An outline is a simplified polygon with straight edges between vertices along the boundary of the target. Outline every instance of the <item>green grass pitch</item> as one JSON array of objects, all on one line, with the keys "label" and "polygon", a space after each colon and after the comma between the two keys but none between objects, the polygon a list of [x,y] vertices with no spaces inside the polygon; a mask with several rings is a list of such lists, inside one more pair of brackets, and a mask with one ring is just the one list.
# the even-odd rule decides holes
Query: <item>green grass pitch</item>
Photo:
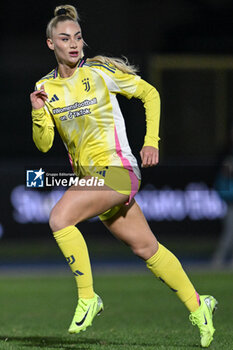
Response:
[{"label": "green grass pitch", "polygon": [[[188,319],[188,312],[172,291],[148,273],[130,274],[125,273],[112,275],[104,274],[97,274],[94,279],[96,292],[102,296],[105,307],[104,313],[94,319],[93,326],[78,335],[69,335],[67,331],[76,305],[76,289],[74,281],[71,275],[60,275],[39,277],[0,277],[0,350],[32,350],[37,349],[50,350],[58,349],[129,350],[176,350],[199,349],[199,333],[197,328],[192,326]],[[210,293],[216,297],[219,303],[215,316],[215,324],[216,330],[213,342],[209,349],[233,350],[233,333],[232,329],[233,311],[233,274],[216,272],[200,273],[194,272],[190,276],[197,289],[201,294]]]}]

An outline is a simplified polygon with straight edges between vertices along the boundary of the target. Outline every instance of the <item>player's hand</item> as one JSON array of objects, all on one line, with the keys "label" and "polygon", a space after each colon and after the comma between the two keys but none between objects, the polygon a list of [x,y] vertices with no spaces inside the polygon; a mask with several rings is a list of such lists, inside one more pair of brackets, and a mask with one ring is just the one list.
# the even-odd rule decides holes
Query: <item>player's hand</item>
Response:
[{"label": "player's hand", "polygon": [[157,148],[150,146],[145,146],[141,149],[140,154],[142,163],[141,166],[145,168],[147,167],[151,167],[157,165],[159,161],[159,151]]},{"label": "player's hand", "polygon": [[34,109],[39,109],[44,107],[45,103],[46,99],[47,101],[48,96],[44,89],[44,85],[43,87],[42,85],[40,90],[37,90],[30,94],[30,98],[33,110]]}]

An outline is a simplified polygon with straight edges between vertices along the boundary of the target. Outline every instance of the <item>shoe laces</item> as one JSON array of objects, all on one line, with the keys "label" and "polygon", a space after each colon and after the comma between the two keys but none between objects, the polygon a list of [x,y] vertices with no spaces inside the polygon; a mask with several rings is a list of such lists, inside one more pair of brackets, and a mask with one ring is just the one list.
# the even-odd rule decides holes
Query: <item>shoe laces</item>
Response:
[{"label": "shoe laces", "polygon": [[190,313],[189,318],[193,326],[197,325],[199,320],[200,319],[196,316],[192,314],[191,315]]},{"label": "shoe laces", "polygon": [[200,334],[202,337],[206,331],[206,325],[205,325],[200,321],[200,317],[199,315],[191,314],[190,313],[189,318],[193,326],[197,325],[199,328]]},{"label": "shoe laces", "polygon": [[83,312],[81,311],[85,312],[87,307],[87,305],[83,299],[79,299],[77,307],[75,312],[76,316],[80,311]]}]

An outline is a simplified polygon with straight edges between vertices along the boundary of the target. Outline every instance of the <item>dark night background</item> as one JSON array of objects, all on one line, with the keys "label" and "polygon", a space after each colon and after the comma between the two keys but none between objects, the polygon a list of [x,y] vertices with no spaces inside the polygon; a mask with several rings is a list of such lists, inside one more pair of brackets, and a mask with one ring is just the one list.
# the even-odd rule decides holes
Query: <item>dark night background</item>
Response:
[{"label": "dark night background", "polygon": [[[147,65],[150,55],[178,53],[183,54],[194,54],[229,55],[233,54],[233,43],[232,36],[233,32],[232,15],[233,5],[232,1],[223,0],[183,1],[130,1],[125,0],[116,2],[102,1],[87,2],[83,1],[70,1],[69,3],[75,5],[79,11],[84,38],[89,47],[86,51],[87,56],[91,56],[101,53],[114,56],[125,55],[140,67],[140,72],[144,78],[156,85],[156,81],[151,81]],[[42,76],[54,68],[56,64],[53,54],[46,46],[45,37],[45,31],[47,23],[53,15],[53,10],[56,5],[65,3],[61,1],[43,1],[39,4],[30,1],[14,2],[14,6],[9,2],[4,2],[4,19],[2,25],[4,31],[1,40],[2,45],[1,62],[1,78],[2,122],[1,152],[3,157],[16,156],[24,157],[28,155],[39,156],[31,140],[31,131],[29,93],[33,90],[35,82]],[[57,151],[52,149],[51,154],[56,155]]]},{"label": "dark night background", "polygon": [[[78,9],[84,38],[87,44],[86,55],[90,57],[99,54],[115,56],[127,56],[133,64],[139,66],[141,76],[160,90],[162,103],[161,126],[161,163],[158,169],[143,170],[144,181],[156,185],[153,181],[161,172],[167,182],[160,185],[174,185],[180,178],[180,173],[177,169],[178,164],[188,164],[200,170],[197,179],[203,175],[203,180],[212,187],[219,157],[227,142],[229,127],[232,121],[233,55],[233,0],[151,0],[85,1],[67,1]],[[2,17],[1,54],[1,135],[0,144],[1,160],[1,220],[4,240],[10,237],[31,237],[38,238],[40,234],[44,237],[50,233],[47,225],[41,224],[18,225],[12,220],[12,205],[9,198],[12,188],[19,183],[24,184],[25,169],[35,164],[62,164],[67,162],[67,154],[57,134],[54,146],[47,154],[41,154],[32,142],[29,93],[33,91],[35,82],[56,66],[56,61],[46,45],[45,36],[46,25],[52,16],[54,7],[67,2],[60,1],[42,1],[38,3],[26,0],[21,2],[3,2],[1,12]],[[214,239],[219,236],[221,225],[220,220],[193,222],[185,221],[181,223],[151,223],[152,227],[156,227],[155,232],[163,232],[163,241],[170,240],[174,231],[179,236],[176,248],[184,235],[195,242],[201,234],[209,239],[212,232],[214,250]],[[128,135],[134,154],[138,157],[138,153],[143,142],[145,128],[143,107],[139,101],[126,101],[120,97],[120,102],[126,122]],[[160,68],[154,70],[158,57],[174,58],[175,63],[181,58],[179,69]],[[193,68],[191,61],[197,59],[201,62],[206,56],[213,68]],[[95,227],[83,225],[84,230],[95,232]],[[182,63],[190,65],[190,69],[183,70]],[[180,187],[187,185],[181,182]]]}]

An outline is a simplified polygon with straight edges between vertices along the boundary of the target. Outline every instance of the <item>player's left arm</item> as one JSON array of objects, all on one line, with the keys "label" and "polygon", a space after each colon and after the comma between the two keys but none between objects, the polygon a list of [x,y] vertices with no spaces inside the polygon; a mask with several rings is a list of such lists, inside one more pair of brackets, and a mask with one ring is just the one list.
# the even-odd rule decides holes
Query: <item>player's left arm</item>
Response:
[{"label": "player's left arm", "polygon": [[158,91],[151,85],[142,79],[138,75],[123,73],[117,69],[113,74],[107,72],[110,76],[114,84],[109,84],[110,91],[121,94],[129,99],[133,97],[141,99],[144,105],[146,117],[146,133],[143,146],[140,152],[142,163],[142,167],[148,167],[153,166],[157,164],[159,160],[159,152],[158,148],[159,137],[158,135],[159,131],[160,109],[160,99]]},{"label": "player's left arm", "polygon": [[159,148],[158,144],[160,139],[159,136],[160,107],[160,97],[158,91],[151,85],[142,79],[138,83],[137,88],[133,96],[133,97],[141,99],[144,105],[146,117],[146,133],[143,146],[140,152],[142,163],[142,167],[148,167],[155,166],[159,161]]}]

